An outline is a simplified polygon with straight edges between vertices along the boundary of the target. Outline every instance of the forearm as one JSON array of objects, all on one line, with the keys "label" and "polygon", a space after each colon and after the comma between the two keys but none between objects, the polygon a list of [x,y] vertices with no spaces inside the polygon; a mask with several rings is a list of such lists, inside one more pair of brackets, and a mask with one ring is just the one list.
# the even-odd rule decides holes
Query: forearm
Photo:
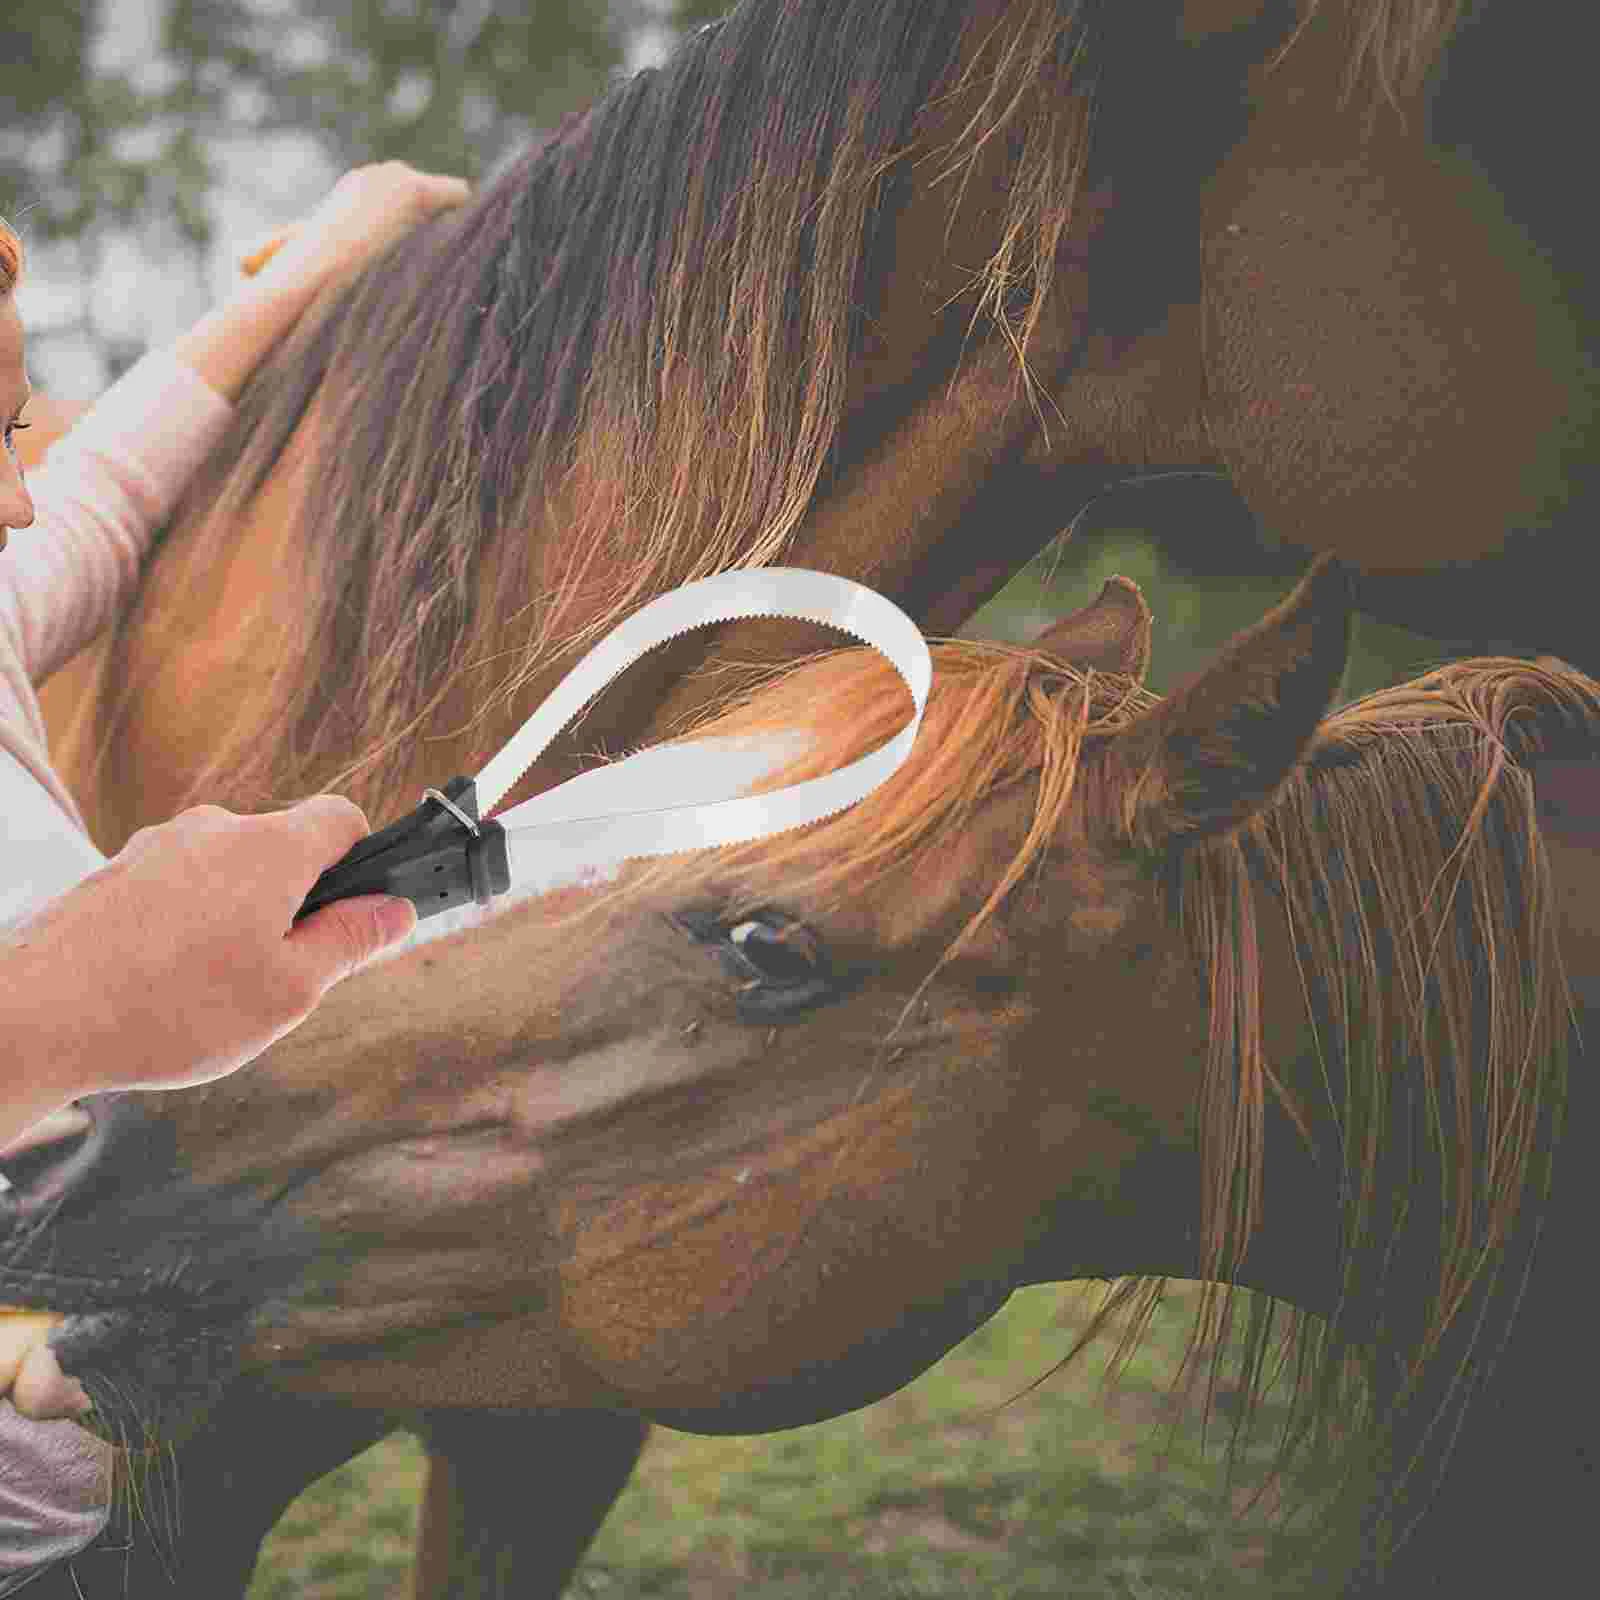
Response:
[{"label": "forearm", "polygon": [[53,974],[40,968],[28,950],[0,944],[0,1148],[45,1117],[99,1087],[90,1082],[89,1049],[83,1025],[82,994],[86,974]]},{"label": "forearm", "polygon": [[265,275],[242,286],[229,300],[206,315],[174,345],[174,354],[222,397],[233,402],[266,354],[288,333],[317,292],[317,280]]}]

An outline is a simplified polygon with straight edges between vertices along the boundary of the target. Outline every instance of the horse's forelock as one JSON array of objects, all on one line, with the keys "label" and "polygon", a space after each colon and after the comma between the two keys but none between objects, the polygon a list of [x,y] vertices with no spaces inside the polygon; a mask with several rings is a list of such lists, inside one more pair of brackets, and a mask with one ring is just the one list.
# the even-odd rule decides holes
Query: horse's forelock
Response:
[{"label": "horse's forelock", "polygon": [[[937,862],[950,840],[996,791],[1029,781],[1039,789],[1029,829],[982,906],[965,927],[955,948],[973,936],[1050,844],[1080,781],[1094,781],[1080,757],[1086,740],[1115,732],[1156,703],[1156,697],[1122,675],[1080,672],[1027,647],[976,641],[946,641],[934,646],[935,677],[916,744],[901,770],[865,800],[820,824],[719,852],[716,869],[732,914],[753,908],[776,891],[825,907],[867,894],[887,875],[912,875]],[[696,727],[691,736],[759,740],[778,735],[803,740],[805,755],[770,774],[761,787],[775,788],[832,772],[883,744],[902,728],[911,710],[910,696],[895,670],[874,652],[851,648],[784,669]],[[672,896],[702,880],[705,868],[693,858],[669,858],[618,888],[619,895]]]}]

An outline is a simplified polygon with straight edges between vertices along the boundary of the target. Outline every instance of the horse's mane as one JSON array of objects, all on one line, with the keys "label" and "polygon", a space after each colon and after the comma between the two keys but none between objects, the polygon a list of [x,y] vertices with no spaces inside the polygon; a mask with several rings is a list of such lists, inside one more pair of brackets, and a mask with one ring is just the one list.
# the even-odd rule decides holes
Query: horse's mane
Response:
[{"label": "horse's mane", "polygon": [[[1260,1218],[1267,1089],[1303,1134],[1308,1121],[1264,1057],[1259,933],[1251,885],[1277,896],[1289,919],[1327,1096],[1321,1127],[1332,1126],[1331,1183],[1339,1183],[1344,1275],[1340,1305],[1328,1322],[1258,1297],[1238,1352],[1243,1424],[1290,1360],[1297,1378],[1279,1468],[1295,1445],[1340,1433],[1372,1443],[1382,1422],[1351,1354],[1371,1353],[1372,1328],[1343,1318],[1369,1315],[1394,1265],[1385,1258],[1424,1185],[1438,1194],[1436,1282],[1402,1281],[1396,1302],[1418,1313],[1387,1328],[1384,1342],[1402,1346],[1386,1390],[1390,1422],[1415,1395],[1430,1357],[1508,1262],[1522,1261],[1546,1197],[1564,1093],[1570,1011],[1529,764],[1538,756],[1589,753],[1600,735],[1600,686],[1568,668],[1479,657],[1368,696],[1332,714],[1271,805],[1236,833],[1185,847],[1160,889],[1187,934],[1212,1001],[1209,1063],[1200,1098],[1202,1292],[1188,1353],[1212,1349],[1214,1385],[1235,1320],[1230,1276]],[[934,686],[913,756],[883,788],[827,824],[718,853],[715,878],[733,914],[783,886],[820,905],[863,895],[886,872],[932,873],[981,802],[1001,787],[1034,781],[1039,791],[1030,833],[957,943],[969,937],[1040,860],[1076,799],[1082,816],[1117,816],[1116,797],[1094,752],[1158,699],[1122,676],[1079,672],[1031,649],[954,641],[936,647]],[[902,725],[911,702],[902,682],[878,655],[851,649],[790,669],[700,728],[696,736],[806,735],[806,757],[767,780],[774,785],[831,770],[879,745]],[[1161,1299],[1165,1278],[1118,1281],[1068,1360],[1132,1304],[1112,1369],[1134,1349]],[[704,892],[704,864],[690,858],[664,861],[618,885],[617,895]],[[1272,1370],[1263,1355],[1277,1325],[1282,1362]]]},{"label": "horse's mane", "polygon": [[[647,597],[701,574],[778,559],[833,462],[853,369],[884,285],[873,277],[911,179],[950,184],[952,213],[981,151],[1000,138],[1017,152],[997,249],[971,264],[967,291],[945,316],[957,343],[975,321],[1000,326],[1024,352],[1053,273],[1084,150],[1085,100],[1067,91],[1090,32],[1084,0],[1021,0],[954,77],[974,9],[968,0],[788,0],[744,7],[685,40],[665,65],[638,73],[523,156],[461,214],[422,226],[322,305],[248,387],[233,428],[182,506],[197,573],[223,557],[253,499],[278,469],[295,472],[288,542],[305,608],[276,649],[281,664],[264,727],[254,711],[194,785],[196,794],[239,805],[336,786],[381,816],[405,763],[401,742],[427,721],[465,667],[479,716]],[[912,172],[901,156],[949,103],[971,115]]]},{"label": "horse's mane", "polygon": [[[276,663],[271,685],[192,782],[191,795],[247,809],[332,787],[352,795],[378,823],[401,803],[408,745],[462,703],[480,719],[648,596],[703,573],[778,560],[837,460],[853,371],[882,289],[883,244],[913,177],[951,186],[951,215],[982,151],[1003,139],[1013,152],[996,244],[946,311],[942,350],[958,349],[973,329],[1011,341],[1024,367],[1085,157],[1092,73],[1112,53],[1132,65],[1119,81],[1134,91],[1142,16],[1099,0],[1012,0],[999,27],[970,0],[776,0],[744,6],[687,39],[664,66],[637,74],[520,159],[461,214],[423,226],[325,300],[249,385],[231,430],[177,512],[188,572],[220,571],[254,500],[273,478],[298,609],[278,607],[258,642]],[[1351,79],[1394,99],[1435,59],[1453,26],[1459,0],[1345,0]],[[103,750],[141,693],[119,644],[100,681]],[[913,165],[900,158],[954,104],[954,133]],[[941,361],[910,385],[944,380]]]}]

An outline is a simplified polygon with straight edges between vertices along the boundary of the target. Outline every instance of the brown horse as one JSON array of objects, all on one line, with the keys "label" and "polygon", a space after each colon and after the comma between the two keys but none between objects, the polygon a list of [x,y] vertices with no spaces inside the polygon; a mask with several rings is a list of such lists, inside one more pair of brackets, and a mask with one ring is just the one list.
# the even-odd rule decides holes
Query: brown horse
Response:
[{"label": "brown horse", "polygon": [[[889,0],[750,0],[511,169],[467,214],[430,224],[330,302],[256,384],[236,431],[158,559],[64,756],[97,834],[108,846],[198,794],[251,805],[292,788],[341,786],[381,815],[496,743],[549,685],[567,650],[638,599],[694,574],[776,557],[869,580],[937,632],[949,632],[1108,482],[1174,466],[1228,474],[1262,525],[1304,550],[1330,549],[1363,567],[1366,608],[1474,647],[1509,640],[1597,667],[1584,587],[1596,426],[1594,265],[1553,182],[1587,94],[1557,92],[1580,58],[1564,0],[1464,6],[1461,0]],[[705,700],[707,644],[689,645],[601,707],[582,737],[612,749],[649,737]],[[1526,119],[1492,71],[1535,50],[1555,116]],[[735,655],[774,661],[793,654],[794,629],[745,627],[731,636]],[[529,777],[527,793],[568,772],[585,746],[570,741]]]},{"label": "brown horse", "polygon": [[[86,1147],[19,1173],[0,1291],[68,1314],[54,1341],[115,1438],[172,1432],[224,1390],[372,1407],[373,1431],[424,1396],[463,1415],[556,1407],[575,1442],[585,1413],[717,1432],[780,1429],[866,1404],[911,1379],[1027,1282],[1105,1276],[1150,1306],[1167,1274],[1258,1289],[1286,1311],[1306,1437],[1344,1450],[1363,1535],[1351,1593],[1510,1585],[1534,1547],[1553,1563],[1581,1559],[1594,1396],[1568,1299],[1600,1183],[1569,1155],[1597,1109],[1581,1072],[1568,1076],[1567,968],[1586,983],[1600,970],[1600,864],[1536,814],[1532,763],[1597,753],[1600,686],[1566,668],[1499,659],[1460,663],[1322,718],[1344,667],[1351,602],[1343,573],[1327,563],[1171,699],[1041,650],[943,644],[922,737],[903,772],[849,814],[779,839],[624,870],[607,884],[538,897],[360,973],[250,1071],[180,1096],[109,1100]],[[904,719],[905,691],[875,656],[848,650],[787,672],[710,726],[737,737],[798,728],[811,742],[794,780],[866,751]],[[1143,619],[1122,586],[1055,641],[1104,664],[1139,665]],[[233,1536],[271,1474],[236,1433],[229,1482],[192,1481],[205,1518]],[[253,1546],[202,1543],[183,1593],[234,1593]],[[457,1593],[525,1593],[505,1543],[455,1575]],[[1253,1321],[1239,1379],[1252,1394],[1270,1377],[1271,1315]]]},{"label": "brown horse", "polygon": [[[1110,478],[1169,465],[1228,470],[1263,521],[1309,547],[1335,547],[1369,567],[1363,602],[1444,633],[1521,638],[1579,659],[1593,646],[1561,533],[1584,503],[1563,465],[1592,435],[1591,322],[1573,260],[1432,138],[1441,121],[1491,171],[1508,134],[1483,61],[1534,47],[1546,76],[1569,70],[1559,4],[1462,10],[1433,0],[1324,0],[1298,17],[1276,0],[1159,0],[1116,6],[1053,0],[818,5],[752,0],[663,69],[624,87],[503,178],[468,214],[418,233],[323,307],[253,387],[233,436],[171,533],[58,749],[103,846],[201,796],[250,807],[323,786],[350,791],[381,822],[443,773],[473,769],[567,665],[571,648],[638,599],[702,570],[780,557],[873,581],[935,629],[951,629]],[[522,790],[548,785],[591,753],[657,736],[722,687],[695,643],[627,680]],[[450,1511],[498,1491],[473,1465],[473,1442],[500,1424],[444,1413],[428,1421],[434,1447],[425,1566],[445,1570],[456,1526],[497,1524],[509,1548],[523,1538],[521,1510]],[[300,1460],[256,1466],[263,1504],[387,1428],[387,1420],[307,1403]],[[719,659],[781,660],[808,640],[789,629],[736,628],[716,643]],[[566,1475],[575,1506],[603,1505],[639,1439],[630,1422],[592,1486]],[[283,1410],[236,1384],[217,1413],[227,1440]],[[241,1468],[195,1448],[194,1480]],[[1544,533],[1537,591],[1519,535]],[[1418,589],[1408,570],[1473,557]],[[556,1513],[579,1547],[593,1521]]]}]

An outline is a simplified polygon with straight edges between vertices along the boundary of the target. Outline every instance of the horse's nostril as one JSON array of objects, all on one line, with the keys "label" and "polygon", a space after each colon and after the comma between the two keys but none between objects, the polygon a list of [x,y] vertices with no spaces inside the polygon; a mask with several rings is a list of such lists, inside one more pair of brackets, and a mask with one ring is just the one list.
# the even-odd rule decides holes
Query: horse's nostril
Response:
[{"label": "horse's nostril", "polygon": [[0,1149],[0,1192],[12,1188],[26,1188],[31,1180],[62,1160],[93,1127],[93,1120],[87,1112],[76,1106],[69,1106],[53,1113],[32,1126]]}]

